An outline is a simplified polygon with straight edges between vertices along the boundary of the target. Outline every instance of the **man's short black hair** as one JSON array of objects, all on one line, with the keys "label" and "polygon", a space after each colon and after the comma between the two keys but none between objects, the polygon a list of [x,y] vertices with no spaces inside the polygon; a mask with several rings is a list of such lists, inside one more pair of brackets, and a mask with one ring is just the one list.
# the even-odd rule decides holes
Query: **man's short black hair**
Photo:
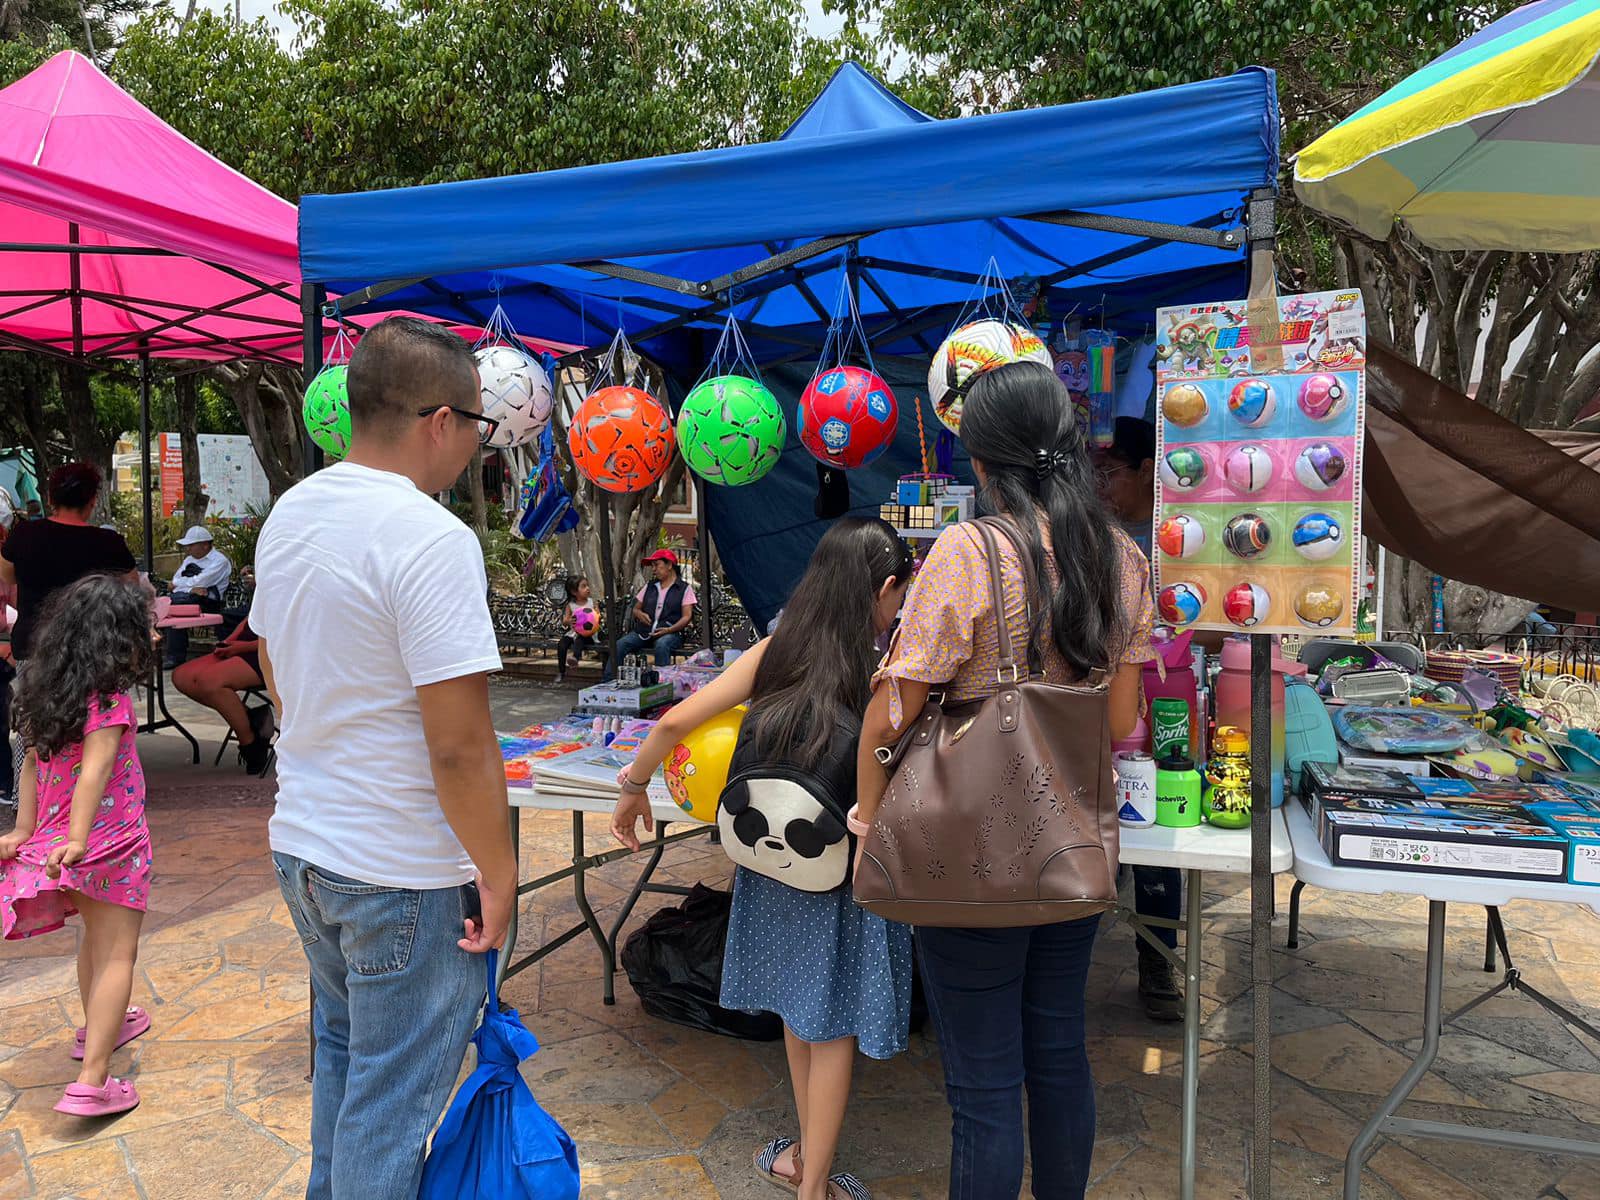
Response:
[{"label": "man's short black hair", "polygon": [[390,434],[421,409],[438,404],[461,404],[463,384],[477,379],[472,349],[464,339],[442,326],[412,317],[389,317],[362,334],[349,361],[347,376],[348,403],[353,432]]},{"label": "man's short black hair", "polygon": [[103,480],[102,473],[96,465],[90,462],[74,462],[65,464],[51,473],[48,484],[48,493],[52,506],[57,509],[78,510],[92,505],[98,496]]},{"label": "man's short black hair", "polygon": [[1156,431],[1152,423],[1133,417],[1118,417],[1114,423],[1113,438],[1110,453],[1129,466],[1136,469],[1156,457]]}]

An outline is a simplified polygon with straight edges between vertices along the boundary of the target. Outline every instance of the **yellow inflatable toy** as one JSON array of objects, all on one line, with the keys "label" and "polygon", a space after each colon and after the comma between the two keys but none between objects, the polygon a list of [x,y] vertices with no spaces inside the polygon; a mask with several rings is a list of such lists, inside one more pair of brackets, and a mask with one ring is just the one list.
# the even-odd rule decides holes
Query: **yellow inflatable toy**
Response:
[{"label": "yellow inflatable toy", "polygon": [[742,706],[718,715],[701,725],[676,745],[663,767],[665,782],[674,802],[693,819],[709,823],[716,822],[719,798],[726,785],[730,764],[746,709]]}]

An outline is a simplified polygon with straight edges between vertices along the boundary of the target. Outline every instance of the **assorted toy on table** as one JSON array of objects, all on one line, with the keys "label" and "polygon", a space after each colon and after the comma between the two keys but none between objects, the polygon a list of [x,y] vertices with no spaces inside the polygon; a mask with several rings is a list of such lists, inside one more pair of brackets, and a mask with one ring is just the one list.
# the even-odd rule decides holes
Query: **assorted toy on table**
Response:
[{"label": "assorted toy on table", "polygon": [[1243,301],[1162,309],[1158,315],[1158,433],[1155,532],[1158,609],[1168,624],[1258,632],[1352,631],[1359,597],[1359,502],[1364,413],[1365,319],[1359,292],[1332,292],[1280,298],[1275,312]]}]

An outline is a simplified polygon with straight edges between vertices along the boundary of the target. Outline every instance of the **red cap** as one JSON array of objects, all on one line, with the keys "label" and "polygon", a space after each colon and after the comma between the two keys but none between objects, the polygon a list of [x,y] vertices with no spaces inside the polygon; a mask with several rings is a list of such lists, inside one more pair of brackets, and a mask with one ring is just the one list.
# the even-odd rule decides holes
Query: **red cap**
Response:
[{"label": "red cap", "polygon": [[664,561],[674,566],[679,565],[679,560],[673,551],[666,549],[659,549],[644,557],[641,561],[646,564],[656,561]]}]

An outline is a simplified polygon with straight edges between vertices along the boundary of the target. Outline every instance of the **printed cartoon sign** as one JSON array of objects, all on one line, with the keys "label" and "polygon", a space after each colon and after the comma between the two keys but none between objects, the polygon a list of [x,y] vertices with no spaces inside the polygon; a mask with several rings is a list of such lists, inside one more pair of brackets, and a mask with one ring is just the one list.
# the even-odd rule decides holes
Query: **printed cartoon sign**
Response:
[{"label": "printed cartoon sign", "polygon": [[1364,425],[1366,328],[1360,292],[1340,291],[1278,298],[1276,331],[1243,301],[1160,309],[1157,317],[1158,435],[1154,551],[1159,617],[1172,625],[1267,633],[1352,632],[1357,608],[1361,459]]}]

